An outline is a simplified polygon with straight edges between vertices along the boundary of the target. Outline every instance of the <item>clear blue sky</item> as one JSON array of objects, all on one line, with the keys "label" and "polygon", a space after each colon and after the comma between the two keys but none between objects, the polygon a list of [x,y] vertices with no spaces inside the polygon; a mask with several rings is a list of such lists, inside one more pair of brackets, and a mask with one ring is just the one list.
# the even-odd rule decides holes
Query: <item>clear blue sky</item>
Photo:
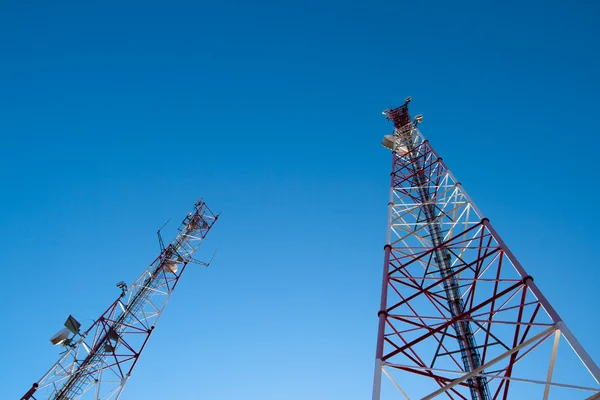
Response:
[{"label": "clear blue sky", "polygon": [[218,248],[213,267],[188,269],[124,392],[123,399],[367,399],[371,389],[390,165],[389,153],[379,146],[380,137],[392,129],[380,112],[413,96],[412,111],[425,114],[422,130],[593,357],[600,362],[597,285],[599,280],[597,203],[600,9],[595,1],[498,2],[494,5],[477,2],[212,2],[1,2],[0,7],[0,214],[0,248],[5,281],[1,295],[0,399],[17,399],[56,359],[59,351],[47,341],[71,312],[87,326],[118,293],[115,282],[133,280],[158,253],[155,232],[170,216],[180,221],[199,195],[223,215],[200,251],[206,259]]}]

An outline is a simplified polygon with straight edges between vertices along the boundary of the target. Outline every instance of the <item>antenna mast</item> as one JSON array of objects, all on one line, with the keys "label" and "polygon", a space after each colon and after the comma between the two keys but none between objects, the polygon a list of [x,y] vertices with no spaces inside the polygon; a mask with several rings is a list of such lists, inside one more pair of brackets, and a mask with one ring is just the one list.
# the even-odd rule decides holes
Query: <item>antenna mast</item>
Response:
[{"label": "antenna mast", "polygon": [[30,389],[20,400],[37,400],[46,399],[63,400],[90,399],[101,400],[118,399],[162,313],[188,263],[207,264],[193,259],[194,254],[218,218],[201,199],[195,203],[194,210],[186,215],[178,229],[179,233],[167,247],[161,246],[161,253],[137,279],[132,285],[127,286],[123,281],[116,285],[121,289],[120,295],[92,325],[88,330],[80,334],[78,323],[73,323],[70,317],[65,326],[75,334],[71,338],[59,336],[61,332],[53,337],[53,343],[58,342],[64,345],[66,349],[59,359]]},{"label": "antenna mast", "polygon": [[[417,128],[423,116],[409,117],[408,98],[402,106],[384,112],[387,119],[393,123],[394,133],[385,136],[382,145],[392,151],[392,166],[381,300],[373,391],[373,400],[381,400],[383,373],[404,398],[434,399],[439,398],[485,400],[515,398],[554,398],[591,398],[600,393],[600,370],[583,348],[491,225],[481,213],[438,155]],[[561,366],[562,353],[570,362]],[[561,346],[562,352],[557,353],[560,341],[568,342]]]}]

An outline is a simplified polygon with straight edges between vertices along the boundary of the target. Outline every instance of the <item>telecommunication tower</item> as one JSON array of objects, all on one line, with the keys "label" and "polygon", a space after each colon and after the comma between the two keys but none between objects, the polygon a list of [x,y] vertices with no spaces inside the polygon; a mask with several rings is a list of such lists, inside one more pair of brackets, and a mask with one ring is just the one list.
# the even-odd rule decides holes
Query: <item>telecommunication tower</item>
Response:
[{"label": "telecommunication tower", "polygon": [[478,209],[418,128],[423,116],[409,117],[408,98],[402,106],[384,111],[386,118],[393,123],[393,134],[384,136],[382,145],[392,151],[392,169],[381,300],[376,351],[376,361],[372,400],[382,399],[382,374],[387,375],[386,383],[393,394],[388,398],[423,399],[443,398],[480,400],[503,399],[585,399],[600,398],[600,370],[583,348],[491,225]]},{"label": "telecommunication tower", "polygon": [[158,231],[161,253],[137,279],[128,287],[123,281],[117,284],[121,292],[119,296],[85,332],[80,332],[80,324],[70,315],[65,323],[65,327],[50,339],[53,344],[62,345],[65,349],[56,363],[22,396],[21,400],[39,400],[43,399],[66,400],[89,399],[101,400],[118,399],[181,276],[189,263],[208,264],[194,259],[194,254],[218,218],[207,206],[202,199],[195,203],[194,210],[186,215],[178,229],[178,234],[166,248]]}]

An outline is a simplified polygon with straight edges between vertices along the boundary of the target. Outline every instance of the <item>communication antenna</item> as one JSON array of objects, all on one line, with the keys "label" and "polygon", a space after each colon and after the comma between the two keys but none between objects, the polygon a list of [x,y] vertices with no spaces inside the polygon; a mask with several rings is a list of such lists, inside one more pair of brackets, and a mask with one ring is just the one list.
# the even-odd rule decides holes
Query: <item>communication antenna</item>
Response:
[{"label": "communication antenna", "polygon": [[52,336],[50,340],[53,345],[62,345],[66,349],[55,364],[22,396],[21,400],[34,399],[74,400],[81,399],[108,400],[118,399],[153,331],[169,299],[184,271],[188,263],[209,264],[193,259],[194,254],[218,218],[207,206],[201,198],[195,205],[193,211],[187,214],[179,226],[177,237],[165,248],[159,228],[158,234],[161,253],[130,286],[122,281],[116,285],[120,290],[119,296],[115,300],[86,331],[80,332],[81,324],[70,315],[65,322],[65,327]]},{"label": "communication antenna", "polygon": [[[401,107],[385,110],[384,114],[393,124],[393,134],[385,135],[381,145],[391,151],[392,162],[386,243],[384,250],[384,263],[372,400],[382,399],[382,376],[390,379],[390,399],[469,399],[477,400],[534,398],[539,399],[591,399],[600,396],[600,370],[501,238],[417,127],[424,120],[420,113],[412,121],[408,111],[409,96]],[[485,156],[478,156],[472,160],[475,168],[485,168]],[[572,360],[563,366],[561,355]]]}]

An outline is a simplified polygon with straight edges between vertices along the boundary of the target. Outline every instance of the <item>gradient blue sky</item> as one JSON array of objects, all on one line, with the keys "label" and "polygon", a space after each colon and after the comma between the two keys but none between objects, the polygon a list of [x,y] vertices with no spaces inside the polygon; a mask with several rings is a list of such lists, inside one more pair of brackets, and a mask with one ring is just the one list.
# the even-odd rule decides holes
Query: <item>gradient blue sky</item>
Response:
[{"label": "gradient blue sky", "polygon": [[389,153],[379,146],[380,137],[392,129],[380,112],[413,96],[412,111],[425,114],[422,130],[593,357],[600,361],[598,314],[598,147],[600,9],[595,1],[471,2],[236,2],[28,2],[0,2],[0,183],[0,247],[5,283],[1,293],[0,399],[17,399],[56,359],[59,351],[47,341],[71,312],[86,326],[117,296],[116,281],[132,281],[158,253],[155,232],[170,216],[179,221],[201,194],[213,209],[224,211],[200,253],[207,259],[216,248],[220,250],[211,268],[190,268],[176,291],[125,390],[124,399],[367,399],[371,389],[388,189]]}]

